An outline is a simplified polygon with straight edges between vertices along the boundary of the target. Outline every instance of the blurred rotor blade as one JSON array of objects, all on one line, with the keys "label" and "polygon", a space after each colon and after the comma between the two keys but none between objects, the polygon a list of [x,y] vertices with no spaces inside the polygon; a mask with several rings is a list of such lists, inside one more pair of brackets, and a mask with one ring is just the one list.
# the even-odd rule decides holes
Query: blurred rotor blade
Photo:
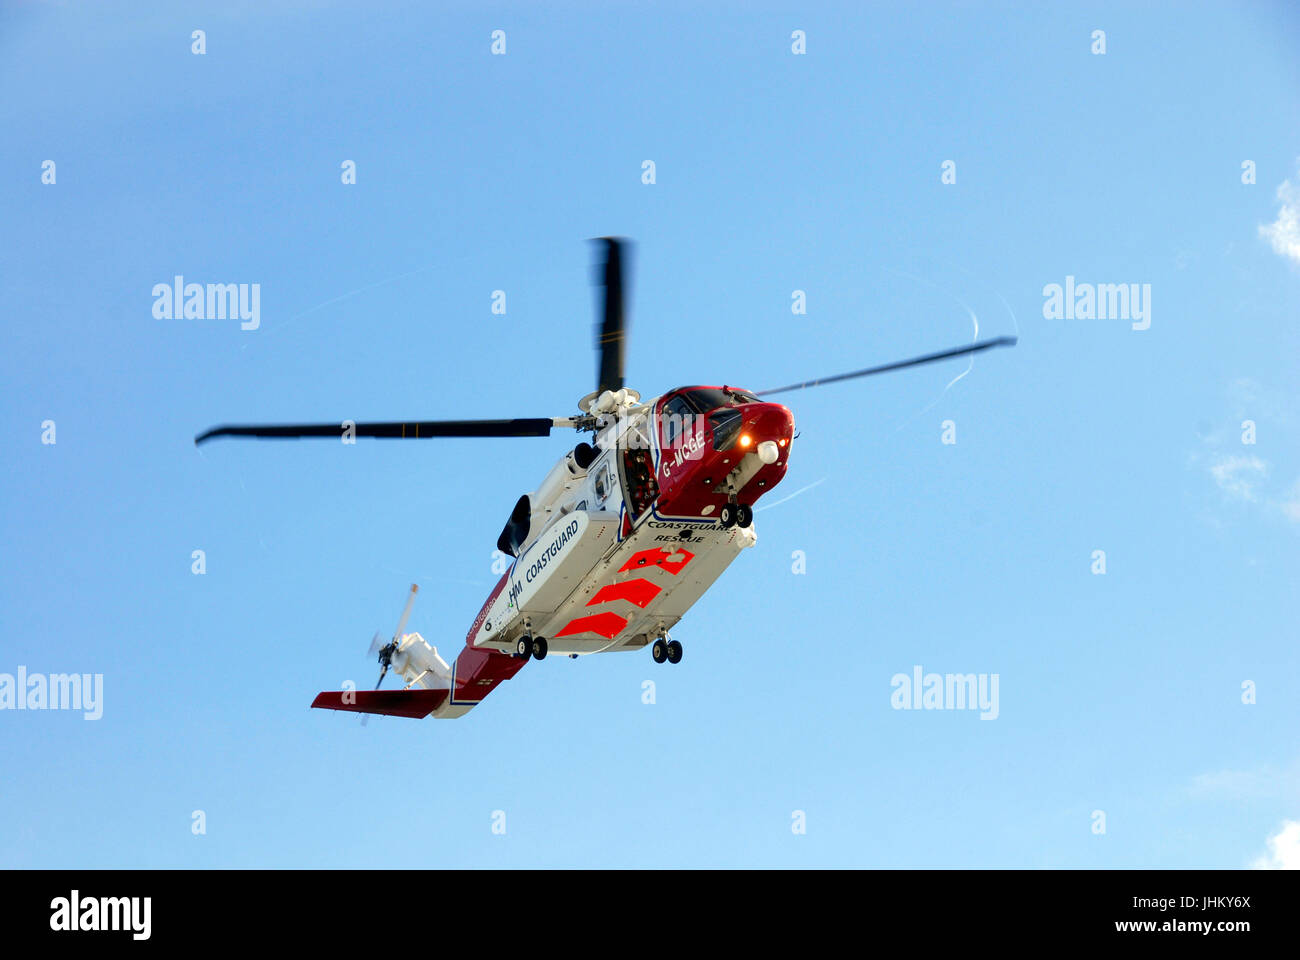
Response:
[{"label": "blurred rotor blade", "polygon": [[210,429],[195,437],[196,445],[217,437],[230,436],[254,437],[264,439],[295,439],[313,437],[341,438],[348,430],[357,437],[413,439],[472,437],[548,437],[553,427],[567,424],[552,418],[524,418],[517,419],[461,420],[358,423],[352,424],[349,420],[347,430],[343,423],[292,425],[223,425]]},{"label": "blurred rotor blade", "polygon": [[[391,658],[391,654],[386,658],[381,651],[380,658],[382,665],[381,672],[375,686],[374,690],[378,691],[389,669]],[[361,726],[366,726],[369,715],[363,715],[361,721]],[[387,645],[382,649],[387,651]]]},{"label": "blurred rotor blade", "polygon": [[598,240],[606,245],[604,264],[598,270],[597,283],[603,287],[603,298],[596,345],[599,356],[597,394],[603,391],[621,389],[624,384],[626,325],[624,306],[624,290],[623,249],[629,245],[621,238],[605,237]]},{"label": "blurred rotor blade", "polygon": [[757,392],[757,396],[766,396],[783,392],[814,387],[841,381],[939,361],[950,358],[979,352],[1001,346],[1013,346],[1018,342],[1018,338],[1013,336],[1004,336],[951,349],[855,371]]},{"label": "blurred rotor blade", "polygon": [[[375,631],[366,656],[373,657],[377,656],[384,646],[380,631]],[[386,674],[388,667],[388,663],[383,663],[383,668],[374,689],[378,690]],[[367,725],[369,715],[363,713],[360,722],[363,727]]]}]

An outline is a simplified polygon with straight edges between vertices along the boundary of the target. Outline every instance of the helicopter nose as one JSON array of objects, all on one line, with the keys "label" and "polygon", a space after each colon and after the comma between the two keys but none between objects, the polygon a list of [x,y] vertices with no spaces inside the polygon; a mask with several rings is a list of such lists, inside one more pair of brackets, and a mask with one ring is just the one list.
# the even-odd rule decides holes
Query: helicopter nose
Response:
[{"label": "helicopter nose", "polygon": [[731,408],[740,415],[736,420],[729,441],[741,450],[756,453],[764,464],[772,464],[782,459],[793,434],[793,416],[787,407],[775,403],[755,402]]}]

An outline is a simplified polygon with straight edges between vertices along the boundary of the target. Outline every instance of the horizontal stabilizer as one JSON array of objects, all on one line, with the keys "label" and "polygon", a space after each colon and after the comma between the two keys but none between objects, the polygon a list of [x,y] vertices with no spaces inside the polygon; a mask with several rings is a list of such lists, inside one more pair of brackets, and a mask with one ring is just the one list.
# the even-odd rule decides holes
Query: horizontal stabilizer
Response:
[{"label": "horizontal stabilizer", "polygon": [[317,708],[363,713],[408,717],[417,719],[425,717],[440,706],[449,697],[449,689],[417,689],[404,690],[336,691],[320,692],[310,706]]}]

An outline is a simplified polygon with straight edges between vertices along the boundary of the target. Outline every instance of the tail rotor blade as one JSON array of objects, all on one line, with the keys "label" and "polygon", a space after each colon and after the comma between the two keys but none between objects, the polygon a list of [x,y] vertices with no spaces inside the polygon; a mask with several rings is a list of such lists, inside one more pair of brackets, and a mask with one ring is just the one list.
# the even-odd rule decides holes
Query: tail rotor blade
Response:
[{"label": "tail rotor blade", "polygon": [[413,583],[410,589],[406,604],[393,637],[393,642],[397,643],[400,639],[409,618],[416,595],[418,591],[418,585]]},{"label": "tail rotor blade", "polygon": [[[380,675],[375,686],[375,690],[379,689],[389,669],[389,663],[384,660]],[[362,714],[361,721],[361,726],[367,726],[369,714]],[[378,638],[378,633],[375,638]]]},{"label": "tail rotor blade", "polygon": [[1003,336],[960,347],[868,368],[757,392],[757,396],[766,396],[784,392],[815,387],[837,382],[930,363],[968,354],[972,354],[1003,346],[1013,346],[1018,342],[1018,338],[1013,336]]}]

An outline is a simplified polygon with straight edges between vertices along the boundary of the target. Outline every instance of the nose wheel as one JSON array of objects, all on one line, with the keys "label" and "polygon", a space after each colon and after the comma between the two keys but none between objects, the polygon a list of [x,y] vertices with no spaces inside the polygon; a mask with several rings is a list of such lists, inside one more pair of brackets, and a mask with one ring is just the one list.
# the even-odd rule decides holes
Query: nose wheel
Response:
[{"label": "nose wheel", "polygon": [[718,513],[722,528],[727,529],[737,526],[744,528],[750,527],[753,522],[753,509],[751,505],[729,503],[723,505]]},{"label": "nose wheel", "polygon": [[652,647],[652,657],[656,663],[662,663],[666,661],[675,664],[681,661],[683,653],[682,645],[677,640],[667,640],[663,637],[656,639]]}]

